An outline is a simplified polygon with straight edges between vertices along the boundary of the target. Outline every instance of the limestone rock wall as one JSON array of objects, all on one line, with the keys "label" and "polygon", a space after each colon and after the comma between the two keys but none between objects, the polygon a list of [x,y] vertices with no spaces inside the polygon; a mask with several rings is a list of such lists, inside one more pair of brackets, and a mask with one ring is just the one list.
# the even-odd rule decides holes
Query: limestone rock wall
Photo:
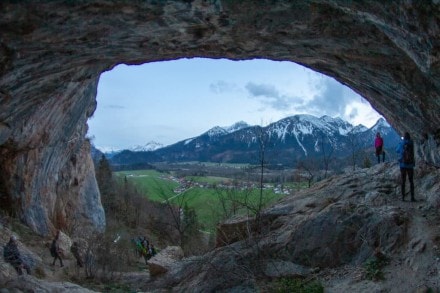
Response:
[{"label": "limestone rock wall", "polygon": [[[292,61],[333,77],[365,97],[399,131],[410,131],[422,144],[418,153],[431,164],[439,164],[440,120],[440,78],[439,1],[399,1],[291,0],[265,1],[198,0],[190,1],[165,0],[129,1],[105,0],[77,1],[6,1],[0,3],[0,197],[3,205],[15,210],[34,230],[46,235],[54,226],[54,218],[61,216],[56,225],[66,220],[67,211],[57,201],[70,179],[68,175],[76,172],[70,161],[71,156],[77,156],[82,146],[87,127],[86,122],[95,109],[96,88],[100,73],[120,63],[134,64],[188,57],[228,58],[235,60],[257,58]],[[98,192],[92,185],[91,171],[83,168],[77,179],[81,184],[87,182],[89,187],[73,189],[89,206],[88,213],[101,211]],[[102,228],[103,217],[88,215],[86,221],[91,220],[93,228]]]}]

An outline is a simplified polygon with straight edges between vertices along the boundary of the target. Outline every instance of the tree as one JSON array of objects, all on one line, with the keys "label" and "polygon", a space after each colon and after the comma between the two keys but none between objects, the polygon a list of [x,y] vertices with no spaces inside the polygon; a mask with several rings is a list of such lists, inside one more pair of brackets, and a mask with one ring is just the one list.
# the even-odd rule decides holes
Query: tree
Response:
[{"label": "tree", "polygon": [[363,167],[366,168],[370,168],[372,164],[371,165],[371,161],[368,156],[365,156],[364,158]]},{"label": "tree", "polygon": [[[325,170],[324,177],[325,178],[327,178],[327,174],[329,169],[329,167],[332,157],[333,152],[333,148],[331,146],[330,140],[327,136],[327,139],[323,133],[321,136],[320,145],[321,143],[321,151],[323,156],[324,172]],[[328,142],[326,145],[326,140],[328,140]]]},{"label": "tree", "polygon": [[98,163],[98,167],[96,171],[96,177],[101,194],[103,194],[108,195],[112,189],[113,187],[113,182],[112,171],[109,163],[104,154],[102,156]]},{"label": "tree", "polygon": [[107,211],[111,209],[115,206],[114,201],[115,196],[114,189],[114,184],[113,180],[112,171],[109,163],[105,156],[106,155],[102,155],[100,160],[99,160],[97,169],[95,174],[103,203],[103,207]]},{"label": "tree", "polygon": [[358,156],[360,151],[360,145],[361,145],[359,140],[355,133],[352,131],[351,130],[348,134],[348,138],[349,146],[351,153],[351,164],[354,172],[356,168],[356,164],[358,160]]},{"label": "tree", "polygon": [[[166,194],[164,190],[160,190],[160,195],[163,199],[163,203],[167,209],[171,219],[167,224],[177,231],[179,244],[184,250],[188,250],[187,244],[189,239],[197,237],[199,226],[197,216],[194,209],[188,206],[188,200],[187,194],[188,190],[192,188],[192,183],[190,183],[186,186],[186,190],[176,195],[171,196]],[[168,234],[169,238],[172,238],[172,235]]]},{"label": "tree", "polygon": [[298,162],[297,167],[299,170],[303,170],[305,171],[305,175],[304,173],[300,175],[305,177],[308,183],[308,187],[310,188],[315,177],[315,173],[317,170],[317,162],[312,158],[308,158],[307,160],[303,160]]},{"label": "tree", "polygon": [[263,200],[264,178],[264,170],[266,162],[265,159],[266,149],[268,142],[268,135],[266,131],[261,127],[257,129],[259,129],[259,133],[257,134],[259,149],[259,166],[260,170],[259,187],[259,196],[258,201],[257,208],[255,212],[256,216],[256,221],[257,229],[259,229],[261,222],[261,211],[263,207]]}]

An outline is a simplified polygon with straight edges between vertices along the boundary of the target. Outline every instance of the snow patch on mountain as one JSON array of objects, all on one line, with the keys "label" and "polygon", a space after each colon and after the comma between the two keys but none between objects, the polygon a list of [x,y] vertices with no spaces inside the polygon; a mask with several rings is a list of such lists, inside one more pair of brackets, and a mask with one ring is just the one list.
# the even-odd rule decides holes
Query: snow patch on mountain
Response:
[{"label": "snow patch on mountain", "polygon": [[113,147],[100,146],[96,146],[94,147],[103,153],[108,154],[114,154],[118,153],[122,151],[122,149],[118,149]]},{"label": "snow patch on mountain", "polygon": [[384,128],[388,129],[389,128],[391,127],[385,119],[381,118],[370,128],[370,129],[375,132],[379,132]]},{"label": "snow patch on mountain", "polygon": [[311,115],[305,114],[301,114],[285,118],[290,120],[293,124],[296,130],[304,135],[313,135],[314,130],[320,130],[328,134],[329,136],[337,133],[344,136],[348,135],[352,131],[354,127],[349,123],[343,120],[339,117],[335,118],[325,115],[319,118]]},{"label": "snow patch on mountain", "polygon": [[339,134],[344,135],[346,135],[353,129],[349,128],[345,128],[339,127],[338,130]]},{"label": "snow patch on mountain", "polygon": [[353,134],[364,132],[368,130],[369,129],[365,126],[361,124],[358,125],[354,127],[353,128],[351,132]]},{"label": "snow patch on mountain", "polygon": [[273,126],[272,132],[271,130],[270,133],[275,133],[279,140],[284,141],[287,133],[288,133],[288,128],[290,124],[288,123],[278,123],[280,124],[275,124],[271,125]]},{"label": "snow patch on mountain", "polygon": [[296,127],[297,130],[303,134],[312,134],[313,132],[313,127],[312,129],[311,125],[298,124]]},{"label": "snow patch on mountain", "polygon": [[294,135],[298,144],[303,150],[305,154],[306,157],[307,155],[307,151],[306,149],[301,142],[298,137],[298,132],[295,130],[294,129],[292,133],[294,134]]},{"label": "snow patch on mountain", "polygon": [[206,132],[206,134],[210,137],[220,136],[224,135],[228,133],[224,128],[217,126],[215,126]]},{"label": "snow patch on mountain", "polygon": [[188,145],[190,143],[195,139],[193,138],[189,139],[188,139],[184,141],[184,145]]},{"label": "snow patch on mountain", "polygon": [[160,148],[164,147],[164,145],[160,143],[154,141],[150,141],[144,145],[141,145],[135,146],[129,149],[130,150],[136,152],[154,151]]},{"label": "snow patch on mountain", "polygon": [[244,128],[250,127],[250,125],[243,121],[239,121],[230,126],[224,127],[216,126],[212,128],[205,133],[206,134],[210,137],[214,137],[221,136],[227,134],[232,133],[236,131],[240,130]]},{"label": "snow patch on mountain", "polygon": [[318,138],[315,142],[314,147],[315,152],[319,152],[320,148],[319,150],[319,142]]},{"label": "snow patch on mountain", "polygon": [[231,126],[227,127],[222,127],[228,132],[226,133],[231,133],[242,129],[245,128],[250,127],[250,125],[243,121],[240,121],[235,123]]}]

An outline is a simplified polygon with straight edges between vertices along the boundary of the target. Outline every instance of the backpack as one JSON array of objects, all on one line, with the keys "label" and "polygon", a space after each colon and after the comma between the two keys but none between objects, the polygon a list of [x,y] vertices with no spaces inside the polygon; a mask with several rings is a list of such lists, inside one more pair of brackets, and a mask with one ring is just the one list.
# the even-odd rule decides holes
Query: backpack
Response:
[{"label": "backpack", "polygon": [[50,248],[50,252],[52,257],[58,256],[57,255],[57,251],[56,242],[57,241],[53,240],[51,245]]},{"label": "backpack", "polygon": [[414,164],[415,162],[414,157],[413,144],[408,142],[404,143],[403,147],[402,162],[405,164]]},{"label": "backpack", "polygon": [[7,261],[10,255],[10,253],[8,245],[6,245],[5,247],[4,245],[3,252],[3,256],[5,260],[6,261]]}]

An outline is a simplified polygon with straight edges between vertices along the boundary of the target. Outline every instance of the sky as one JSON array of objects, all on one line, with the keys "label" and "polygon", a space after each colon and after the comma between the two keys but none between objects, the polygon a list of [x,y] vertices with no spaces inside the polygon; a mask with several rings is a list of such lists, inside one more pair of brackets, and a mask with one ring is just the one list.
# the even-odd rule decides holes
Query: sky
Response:
[{"label": "sky", "polygon": [[187,58],[172,61],[154,62],[135,66],[119,65],[111,70],[101,74],[98,86],[97,101],[97,109],[88,122],[89,126],[88,136],[96,147],[102,151],[120,150],[144,145],[153,141],[164,145],[169,145],[201,134],[216,126],[230,126],[236,122],[243,121],[251,125],[264,126],[290,116],[298,114],[309,114],[319,117],[326,115],[333,117],[339,117],[355,125],[362,124],[370,128],[381,117],[366,100],[352,90],[333,79],[292,62],[260,59],[241,61],[222,59]]}]

